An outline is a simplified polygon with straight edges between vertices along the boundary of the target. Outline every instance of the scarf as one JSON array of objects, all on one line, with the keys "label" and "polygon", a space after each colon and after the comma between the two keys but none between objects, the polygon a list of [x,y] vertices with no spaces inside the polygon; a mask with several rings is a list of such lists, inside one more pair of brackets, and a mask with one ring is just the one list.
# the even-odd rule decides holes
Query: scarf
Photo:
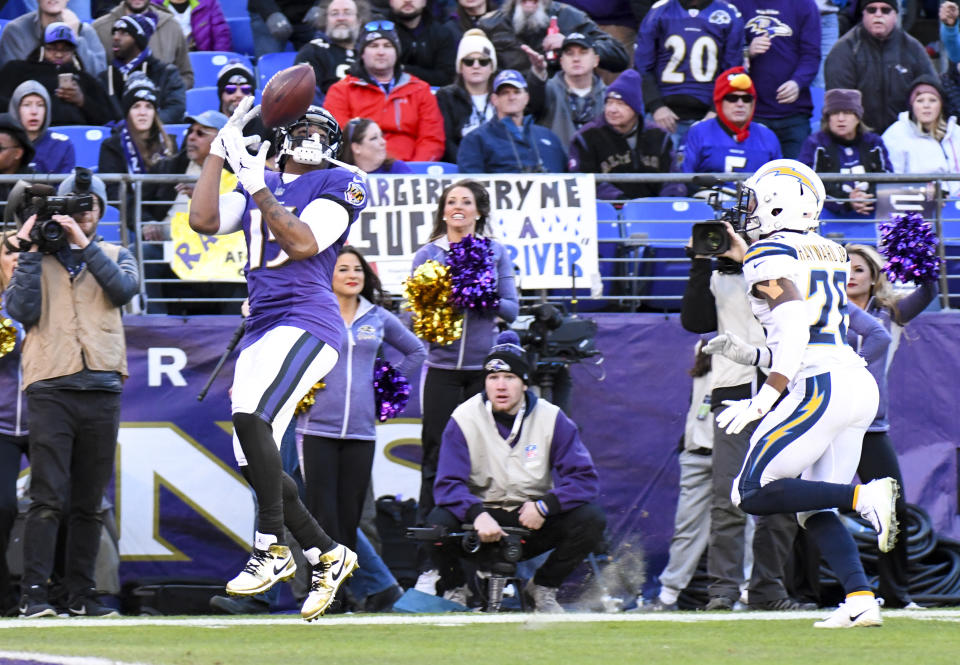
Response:
[{"label": "scarf", "polygon": [[118,125],[121,141],[121,145],[127,165],[128,172],[132,174],[144,173],[146,170],[146,165],[130,133],[127,121],[123,120]]},{"label": "scarf", "polygon": [[124,80],[139,66],[142,64],[152,55],[149,46],[125,64],[120,62],[115,58],[112,65],[116,70],[120,72]]}]

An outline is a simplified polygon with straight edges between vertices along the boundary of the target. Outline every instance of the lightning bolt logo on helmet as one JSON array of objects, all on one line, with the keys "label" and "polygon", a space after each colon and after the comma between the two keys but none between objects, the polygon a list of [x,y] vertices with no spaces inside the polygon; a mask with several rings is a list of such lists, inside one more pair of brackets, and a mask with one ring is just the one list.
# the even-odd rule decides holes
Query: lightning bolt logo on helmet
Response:
[{"label": "lightning bolt logo on helmet", "polygon": [[818,175],[809,167],[795,160],[781,159],[769,162],[763,166],[752,176],[743,182],[742,188],[749,198],[748,215],[744,229],[750,238],[755,240],[781,230],[791,230],[804,232],[817,228],[825,197],[825,189]]}]

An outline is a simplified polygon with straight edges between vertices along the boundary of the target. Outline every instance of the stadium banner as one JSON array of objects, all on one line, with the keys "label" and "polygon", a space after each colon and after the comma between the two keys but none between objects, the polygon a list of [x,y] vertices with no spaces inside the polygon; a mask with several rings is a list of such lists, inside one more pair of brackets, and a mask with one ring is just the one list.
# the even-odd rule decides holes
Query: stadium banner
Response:
[{"label": "stadium banner", "polygon": [[[514,264],[519,285],[526,289],[566,288],[570,286],[572,269],[579,285],[601,291],[598,257],[595,182],[593,174],[548,175],[503,175],[475,178],[488,189],[492,211],[487,232],[505,245]],[[402,281],[409,275],[415,252],[428,241],[443,188],[461,178],[456,176],[405,175],[401,176],[371,176],[368,181],[369,203],[351,229],[348,241],[374,263],[385,288],[396,294],[402,290]]]},{"label": "stadium banner", "polygon": [[[214,316],[188,318],[135,316],[125,318],[130,376],[125,385],[114,486],[110,492],[120,532],[121,582],[148,577],[229,579],[245,564],[254,528],[254,498],[234,464],[229,396],[235,354],[231,354],[203,401],[196,399],[240,321],[238,317]],[[570,413],[593,457],[601,480],[600,502],[608,517],[608,539],[613,546],[626,542],[642,545],[650,573],[657,573],[666,562],[678,492],[679,471],[677,453],[691,388],[689,370],[697,337],[683,330],[676,315],[597,314],[596,346],[605,356],[603,380],[594,366],[572,365],[573,389]],[[960,376],[960,319],[948,313],[927,313],[912,322],[897,348],[890,369],[891,436],[899,454],[909,502],[918,504],[928,512],[939,537],[960,538],[957,489],[960,422],[955,416],[955,383],[929,380],[930,376]],[[419,377],[413,376],[410,406],[398,419],[379,425],[373,476],[374,494],[419,495]]]}]

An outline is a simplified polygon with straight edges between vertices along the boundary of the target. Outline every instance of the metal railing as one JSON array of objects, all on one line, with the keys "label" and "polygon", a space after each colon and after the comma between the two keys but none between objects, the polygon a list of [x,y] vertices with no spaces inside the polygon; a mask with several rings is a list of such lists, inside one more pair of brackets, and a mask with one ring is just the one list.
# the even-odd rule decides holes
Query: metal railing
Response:
[{"label": "metal railing", "polygon": [[[680,251],[687,241],[693,220],[666,217],[631,219],[621,213],[616,220],[598,220],[603,295],[593,296],[581,283],[576,285],[579,302],[596,309],[664,311],[677,309],[690,262]],[[175,203],[170,200],[161,201],[144,199],[144,185],[194,183],[197,176],[162,175],[96,174],[107,184],[119,186],[118,197],[107,202],[119,210],[119,222],[101,221],[101,232],[120,241],[134,252],[141,269],[141,311],[152,311],[151,303],[164,312],[167,306],[200,305],[220,306],[224,303],[239,304],[243,299],[240,295],[214,296],[200,294],[168,296],[147,293],[168,284],[185,285],[210,283],[188,281],[173,277],[146,276],[147,266],[168,265],[162,257],[164,241],[143,240],[144,206]],[[932,224],[940,241],[938,251],[944,260],[940,276],[940,308],[960,307],[960,198],[948,196],[945,182],[960,182],[960,174],[879,174],[819,174],[825,182],[858,180],[872,183],[925,185],[932,211],[926,218]],[[626,183],[680,183],[694,185],[706,176],[722,182],[736,182],[749,176],[741,173],[695,174],[596,174],[597,182]],[[831,219],[829,224],[839,232],[826,234],[841,243],[852,240],[877,240],[876,226],[881,220],[862,218]],[[520,293],[522,301],[571,302],[571,289]],[[662,225],[671,232],[656,233],[656,239],[630,230],[641,223],[645,225]],[[872,238],[849,237],[842,232],[845,225],[861,229],[873,222]],[[29,182],[57,185],[66,175],[29,175]],[[0,186],[14,183],[24,176],[0,176]],[[605,201],[620,207],[629,201]]]}]

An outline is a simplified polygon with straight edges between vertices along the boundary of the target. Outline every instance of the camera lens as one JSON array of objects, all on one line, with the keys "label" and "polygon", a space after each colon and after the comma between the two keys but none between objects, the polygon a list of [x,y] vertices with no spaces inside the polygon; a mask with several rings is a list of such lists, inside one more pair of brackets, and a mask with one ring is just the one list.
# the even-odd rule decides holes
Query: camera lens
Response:
[{"label": "camera lens", "polygon": [[723,241],[723,236],[717,231],[711,230],[706,233],[704,239],[711,252],[717,252],[721,246]]},{"label": "camera lens", "polygon": [[53,220],[49,220],[42,223],[40,230],[41,237],[48,242],[54,243],[60,240],[64,234],[64,230],[61,224]]}]

